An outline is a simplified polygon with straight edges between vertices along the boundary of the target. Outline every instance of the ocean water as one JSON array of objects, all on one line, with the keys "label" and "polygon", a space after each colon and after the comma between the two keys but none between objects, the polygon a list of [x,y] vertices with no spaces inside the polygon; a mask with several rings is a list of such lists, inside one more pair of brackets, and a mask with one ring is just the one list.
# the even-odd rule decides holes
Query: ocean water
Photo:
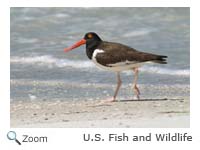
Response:
[{"label": "ocean water", "polygon": [[[10,13],[10,55],[11,101],[25,100],[23,101],[36,100],[86,100],[103,99],[107,97],[112,96],[116,85],[115,73],[100,69],[88,59],[85,53],[85,46],[80,47],[73,51],[64,54],[63,49],[71,45],[82,38],[86,32],[93,31],[98,33],[102,40],[122,43],[130,46],[142,51],[154,53],[168,56],[168,64],[164,65],[156,64],[152,64],[146,65],[140,68],[139,78],[138,82],[141,92],[141,98],[160,98],[189,97],[190,87],[190,12],[189,8],[11,8]],[[130,99],[134,96],[132,90],[131,86],[133,78],[133,71],[126,71],[121,73],[123,84],[119,94],[119,98],[124,99]]]}]

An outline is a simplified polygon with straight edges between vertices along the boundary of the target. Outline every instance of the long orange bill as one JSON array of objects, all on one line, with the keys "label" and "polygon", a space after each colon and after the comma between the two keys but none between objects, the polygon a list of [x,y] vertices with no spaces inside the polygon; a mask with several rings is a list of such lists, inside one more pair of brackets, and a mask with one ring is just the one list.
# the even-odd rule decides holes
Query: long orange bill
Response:
[{"label": "long orange bill", "polygon": [[76,48],[86,43],[86,40],[85,39],[81,39],[81,40],[77,42],[73,45],[70,47],[64,49],[64,53],[65,52],[71,51],[71,50]]}]

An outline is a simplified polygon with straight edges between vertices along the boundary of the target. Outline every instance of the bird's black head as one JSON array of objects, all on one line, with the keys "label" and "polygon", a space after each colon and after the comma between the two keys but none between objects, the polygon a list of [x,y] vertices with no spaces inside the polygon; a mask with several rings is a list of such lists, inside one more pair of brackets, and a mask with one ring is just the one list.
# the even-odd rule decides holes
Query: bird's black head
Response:
[{"label": "bird's black head", "polygon": [[94,32],[89,32],[85,34],[84,38],[86,41],[86,49],[91,49],[89,50],[93,49],[97,49],[96,48],[102,41],[100,37]]},{"label": "bird's black head", "polygon": [[71,50],[76,48],[84,44],[86,44],[86,48],[87,50],[91,50],[92,51],[98,47],[98,46],[102,41],[100,37],[94,32],[89,32],[85,34],[84,38],[80,40],[70,47],[67,48],[66,47],[64,51],[66,52],[71,51]]},{"label": "bird's black head", "polygon": [[84,39],[87,41],[102,41],[100,37],[94,32],[89,32],[85,34]]}]

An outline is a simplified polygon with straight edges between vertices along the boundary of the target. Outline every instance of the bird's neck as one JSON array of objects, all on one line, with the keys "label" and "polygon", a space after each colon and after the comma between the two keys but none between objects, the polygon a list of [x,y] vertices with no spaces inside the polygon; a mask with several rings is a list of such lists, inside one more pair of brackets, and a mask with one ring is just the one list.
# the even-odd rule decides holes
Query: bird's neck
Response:
[{"label": "bird's neck", "polygon": [[92,59],[93,51],[94,53],[95,49],[98,49],[98,47],[101,43],[103,41],[94,41],[90,43],[86,43],[86,53],[89,59]]}]

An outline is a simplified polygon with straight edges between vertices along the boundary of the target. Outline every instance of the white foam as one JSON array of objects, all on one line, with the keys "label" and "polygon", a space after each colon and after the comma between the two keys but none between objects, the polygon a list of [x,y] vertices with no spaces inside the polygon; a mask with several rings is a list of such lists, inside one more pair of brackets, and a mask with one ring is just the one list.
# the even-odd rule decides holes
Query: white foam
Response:
[{"label": "white foam", "polygon": [[36,64],[45,66],[50,67],[65,67],[82,68],[91,68],[96,66],[90,61],[85,61],[75,60],[77,61],[66,59],[59,59],[54,57],[50,55],[42,55],[44,56],[27,57],[11,57],[10,62],[13,63],[30,64]]},{"label": "white foam", "polygon": [[[57,67],[61,68],[66,67],[70,67],[80,69],[84,69],[97,68],[93,62],[89,60],[87,61],[80,60],[76,60],[62,59],[56,58],[50,55],[42,55],[44,56],[26,57],[11,57],[10,61],[11,63],[30,64],[45,66],[52,68],[53,67]],[[190,70],[188,69],[176,69],[166,68],[165,66],[161,67],[153,66],[142,66],[139,70],[142,72],[150,73],[155,74],[171,75],[178,76],[190,76]],[[124,72],[128,75],[132,74],[132,72],[126,71]],[[97,71],[101,71],[100,69],[96,69]]]},{"label": "white foam", "polygon": [[[155,74],[155,73],[158,74],[168,75],[181,76],[190,76],[190,70],[188,69],[171,69],[163,67],[161,68],[162,67],[150,66],[144,66],[140,68],[139,67],[139,71],[148,73]],[[132,74],[132,72],[128,71],[126,72],[124,72],[128,75]]]},{"label": "white foam", "polygon": [[190,70],[188,69],[173,69],[157,67],[153,66],[155,67],[147,66],[149,67],[145,66],[142,68],[141,69],[142,71],[150,73],[156,73],[160,74],[173,75],[188,76],[190,75]]}]

